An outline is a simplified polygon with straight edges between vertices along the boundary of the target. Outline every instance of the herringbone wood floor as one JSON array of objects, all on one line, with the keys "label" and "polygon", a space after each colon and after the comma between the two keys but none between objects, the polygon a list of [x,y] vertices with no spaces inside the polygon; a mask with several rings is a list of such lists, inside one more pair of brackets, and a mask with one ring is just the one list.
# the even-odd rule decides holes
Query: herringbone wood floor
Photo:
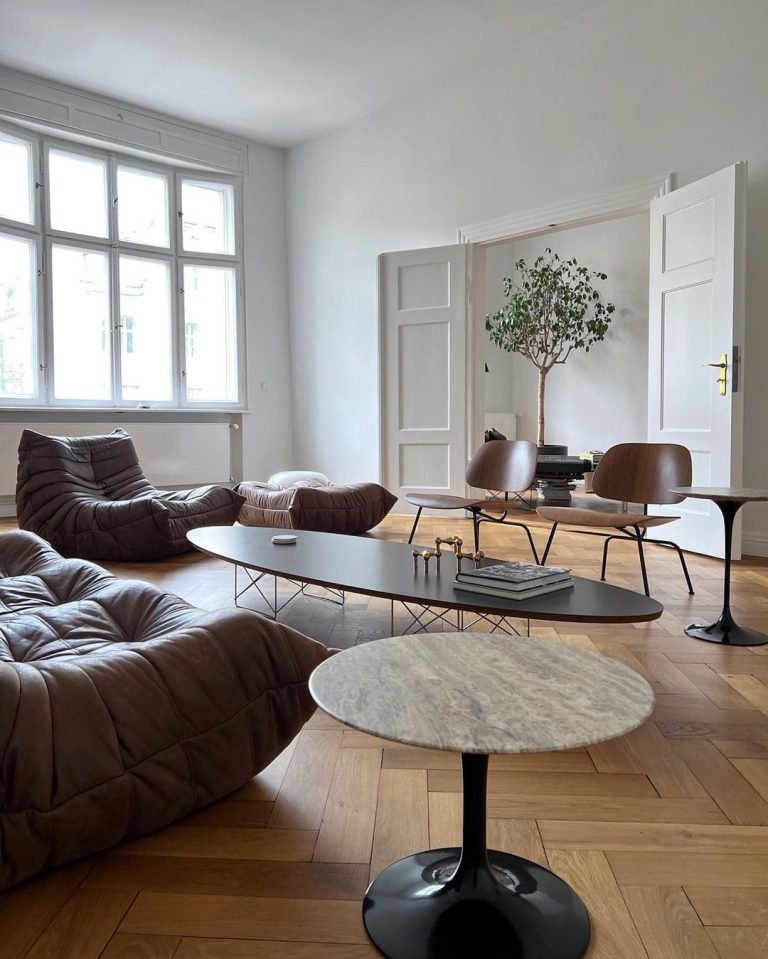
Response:
[{"label": "herringbone wood floor", "polygon": [[[621,740],[567,753],[492,758],[489,785],[490,844],[548,864],[580,891],[594,920],[590,959],[757,959],[768,954],[768,648],[726,649],[687,638],[681,630],[688,622],[712,620],[719,611],[721,563],[691,556],[696,597],[687,596],[675,557],[660,549],[648,551],[652,592],[666,607],[661,620],[643,626],[534,628],[542,640],[596,649],[623,661],[649,678],[658,696],[654,720]],[[426,847],[457,844],[460,824],[459,760],[451,754],[402,747],[356,733],[318,712],[286,751],[242,790],[183,822],[102,855],[49,872],[0,897],[0,956],[4,959],[130,959],[371,959],[379,953],[366,942],[359,903],[369,878],[394,859]],[[343,646],[389,633],[389,605],[350,595],[345,610],[304,597],[290,608],[283,620],[330,645]],[[112,567],[120,574],[147,579],[206,608],[232,603],[232,567],[195,553],[173,561]],[[733,606],[741,623],[768,631],[768,560],[737,563]],[[597,576],[600,541],[562,532],[551,561],[569,563],[577,574]],[[484,528],[485,552],[504,558],[525,558],[519,530]],[[629,545],[616,544],[608,579],[617,584],[639,589],[635,553]],[[467,522],[444,518],[422,522],[420,540],[427,545],[437,532],[470,535]],[[376,535],[405,540],[410,518],[391,517]]]}]

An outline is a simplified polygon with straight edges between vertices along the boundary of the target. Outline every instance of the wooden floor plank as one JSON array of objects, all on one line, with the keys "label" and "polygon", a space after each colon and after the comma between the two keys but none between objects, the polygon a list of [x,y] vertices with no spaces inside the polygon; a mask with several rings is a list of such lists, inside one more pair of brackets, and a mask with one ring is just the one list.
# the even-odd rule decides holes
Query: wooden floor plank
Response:
[{"label": "wooden floor plank", "polygon": [[360,902],[243,897],[224,895],[213,896],[148,893],[140,893],[120,926],[120,932],[167,935],[198,938],[229,938],[338,943],[367,943],[367,937],[363,927]]},{"label": "wooden floor plank", "polygon": [[[488,777],[488,794],[504,793],[529,796],[544,795],[619,797],[657,797],[656,792],[645,775],[581,773],[525,772],[490,771]],[[461,791],[461,773],[449,770],[429,770],[429,790],[438,792]]]},{"label": "wooden floor plank", "polygon": [[373,748],[345,748],[339,752],[313,859],[321,862],[370,863],[381,765],[381,750]]},{"label": "wooden floor plank", "polygon": [[767,802],[768,800],[768,759],[750,758],[743,759],[739,758],[733,758],[730,761],[740,773],[755,789]]},{"label": "wooden floor plank", "polygon": [[281,786],[299,739],[298,735],[275,759],[250,782],[232,794],[229,798],[233,800],[250,800],[272,802],[276,800]]},{"label": "wooden floor plank", "polygon": [[768,887],[741,887],[733,890],[719,885],[698,885],[700,877],[694,873],[689,879],[689,884],[684,887],[687,895],[705,926],[768,926]]},{"label": "wooden floor plank", "polygon": [[291,942],[221,939],[183,939],[173,959],[381,959],[381,954],[372,944],[348,945],[332,943],[309,942],[305,943]]},{"label": "wooden floor plank", "polygon": [[493,794],[488,797],[488,815],[492,818],[528,818],[584,820],[589,819],[599,822],[651,821],[666,822],[714,824],[728,822],[726,816],[712,799],[679,799],[619,797],[545,796],[525,796],[502,794]]},{"label": "wooden floor plank", "polygon": [[399,859],[430,847],[427,773],[425,769],[407,769],[394,768],[381,770],[373,845],[370,866],[371,881],[386,866]]},{"label": "wooden floor plank", "polygon": [[768,927],[747,927],[743,928],[721,927],[709,927],[708,933],[717,950],[720,959],[760,959],[768,954]]},{"label": "wooden floor plank", "polygon": [[599,851],[554,850],[550,853],[549,859],[552,870],[570,884],[583,900],[589,912],[592,926],[592,938],[589,953],[590,959],[649,959],[605,856]]},{"label": "wooden floor plank", "polygon": [[648,723],[633,731],[625,738],[640,767],[646,774],[660,795],[666,798],[701,798],[707,796],[707,792],[685,763],[665,739],[654,723]]},{"label": "wooden floor plank", "polygon": [[686,742],[676,744],[675,750],[704,786],[732,823],[742,825],[768,825],[768,803],[741,774],[735,766],[713,745],[707,742]]},{"label": "wooden floor plank", "polygon": [[95,959],[99,957],[136,897],[136,891],[123,891],[80,888],[75,892],[35,944],[29,954],[29,959]]},{"label": "wooden floor plank", "polygon": [[[585,750],[538,754],[496,755],[489,757],[489,769],[493,772],[507,771],[550,772],[577,772],[592,773],[596,771],[588,752]],[[416,747],[395,746],[391,745],[383,751],[383,768],[461,770],[461,759],[459,754],[438,750],[420,749]]]},{"label": "wooden floor plank", "polygon": [[722,678],[727,682],[748,701],[764,714],[768,716],[768,685],[752,675],[740,675],[725,673]]},{"label": "wooden floor plank", "polygon": [[101,955],[101,959],[173,959],[181,942],[180,937],[139,935],[117,933],[112,938],[104,951]]},{"label": "wooden floor plank", "polygon": [[625,885],[681,886],[693,880],[698,886],[713,886],[724,890],[736,887],[768,887],[768,855],[751,855],[701,852],[624,852],[607,852],[607,857],[619,883]]},{"label": "wooden floor plank", "polygon": [[287,861],[269,861],[223,858],[148,857],[113,854],[103,858],[87,878],[84,886],[111,889],[137,889],[148,891],[215,895],[225,890],[232,895],[308,899],[360,899],[367,885],[368,864],[339,864]]},{"label": "wooden floor plank", "polygon": [[548,848],[579,849],[600,849],[604,851],[623,851],[670,852],[675,850],[753,855],[768,855],[768,827],[735,826],[728,824],[719,826],[694,824],[634,823],[612,823],[588,821],[556,821],[540,820],[539,827],[544,845]]},{"label": "wooden floor plank", "polygon": [[716,949],[696,913],[682,889],[678,887],[624,886],[621,891],[650,959],[720,959]]},{"label": "wooden floor plank", "polygon": [[286,829],[319,829],[332,778],[338,752],[341,747],[342,731],[337,729],[312,728],[304,731],[294,752],[282,783],[269,823],[271,827]]},{"label": "wooden floor plank", "polygon": [[24,956],[87,876],[93,864],[91,860],[79,862],[50,871],[0,896],[0,944],[8,959]]},{"label": "wooden floor plank", "polygon": [[204,827],[192,827],[178,825],[123,844],[120,848],[121,853],[128,855],[150,856],[154,855],[199,858],[257,859],[306,861],[312,858],[318,833],[312,830],[298,829]]}]

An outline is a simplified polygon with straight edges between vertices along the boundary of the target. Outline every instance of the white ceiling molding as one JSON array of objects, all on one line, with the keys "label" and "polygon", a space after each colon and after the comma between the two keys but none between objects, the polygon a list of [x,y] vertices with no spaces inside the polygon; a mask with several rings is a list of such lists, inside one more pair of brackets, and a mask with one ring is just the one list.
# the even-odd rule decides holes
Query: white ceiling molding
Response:
[{"label": "white ceiling molding", "polygon": [[671,192],[672,174],[646,180],[631,186],[591,195],[574,200],[513,213],[459,228],[458,243],[494,244],[512,239],[629,215],[647,210],[650,200]]},{"label": "white ceiling molding", "polygon": [[82,134],[112,145],[121,145],[187,162],[236,174],[247,173],[247,143],[238,138],[181,122],[104,97],[86,93],[63,85],[6,69],[0,69],[0,113],[8,118],[41,124],[52,129]]}]

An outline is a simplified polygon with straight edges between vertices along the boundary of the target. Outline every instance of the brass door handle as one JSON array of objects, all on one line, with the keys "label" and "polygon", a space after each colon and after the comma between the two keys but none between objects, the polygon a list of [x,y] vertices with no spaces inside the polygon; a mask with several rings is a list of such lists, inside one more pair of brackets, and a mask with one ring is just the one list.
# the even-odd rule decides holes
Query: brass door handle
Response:
[{"label": "brass door handle", "polygon": [[701,364],[705,367],[711,367],[719,369],[720,372],[716,381],[719,387],[719,392],[721,396],[725,396],[727,391],[727,368],[728,370],[727,354],[721,353],[720,362],[714,363],[709,363]]}]

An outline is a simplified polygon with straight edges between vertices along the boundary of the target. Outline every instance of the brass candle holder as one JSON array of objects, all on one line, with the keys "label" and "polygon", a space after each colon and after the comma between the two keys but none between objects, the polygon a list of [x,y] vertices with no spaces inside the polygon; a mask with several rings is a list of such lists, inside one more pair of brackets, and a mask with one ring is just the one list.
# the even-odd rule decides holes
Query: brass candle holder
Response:
[{"label": "brass candle holder", "polygon": [[469,552],[462,552],[457,550],[456,554],[457,568],[457,572],[461,571],[462,559],[474,560],[475,568],[480,568],[482,560],[484,557],[483,551]]}]

